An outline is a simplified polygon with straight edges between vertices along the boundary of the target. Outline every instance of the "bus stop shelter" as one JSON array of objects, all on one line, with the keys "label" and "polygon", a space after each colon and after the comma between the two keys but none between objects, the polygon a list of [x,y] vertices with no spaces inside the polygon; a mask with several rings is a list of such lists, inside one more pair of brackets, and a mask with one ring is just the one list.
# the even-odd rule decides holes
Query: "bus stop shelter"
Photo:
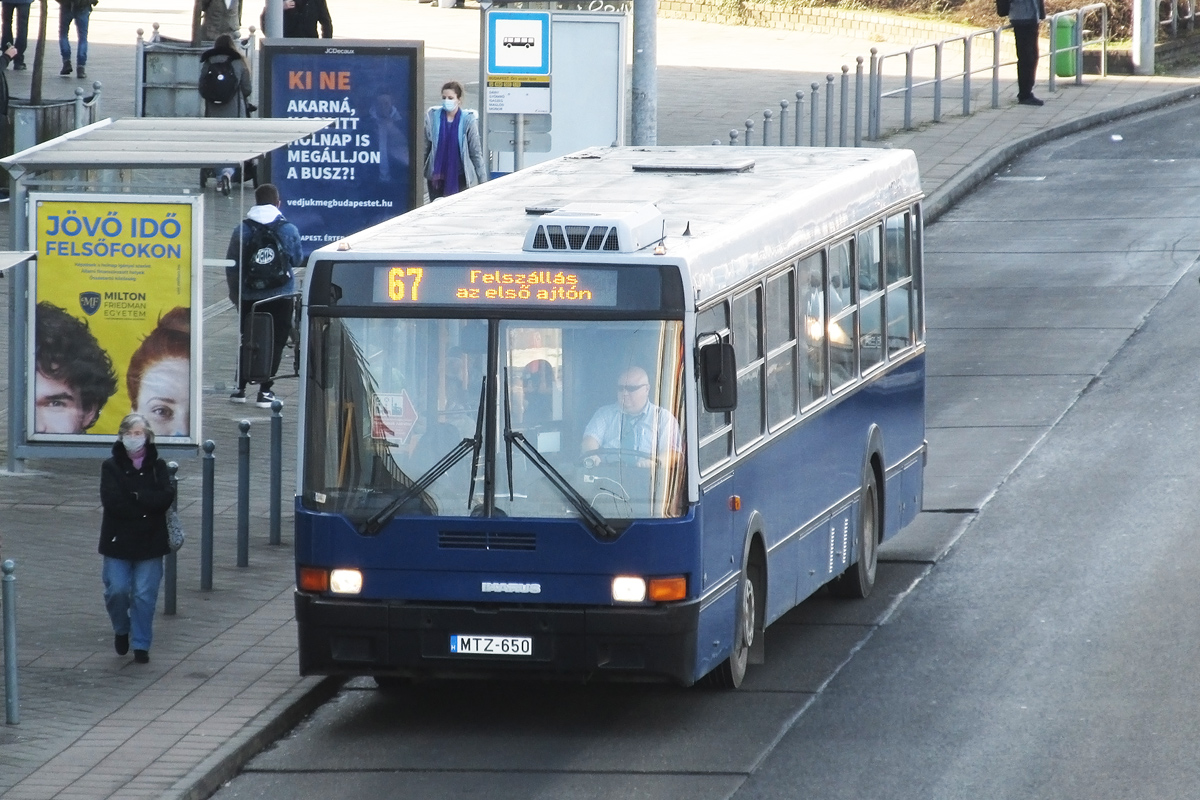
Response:
[{"label": "bus stop shelter", "polygon": [[[31,261],[29,250],[29,188],[78,192],[130,192],[129,170],[197,170],[219,164],[242,164],[334,124],[332,119],[304,119],[132,118],[97,122],[0,160],[10,177],[11,252],[0,254],[0,266],[13,266]],[[28,356],[28,271],[19,267],[11,270],[9,321],[8,471],[20,473],[25,457],[83,457],[102,454],[95,445],[32,443],[26,441],[26,403],[30,366]],[[176,194],[194,196],[196,192],[175,188]]]}]

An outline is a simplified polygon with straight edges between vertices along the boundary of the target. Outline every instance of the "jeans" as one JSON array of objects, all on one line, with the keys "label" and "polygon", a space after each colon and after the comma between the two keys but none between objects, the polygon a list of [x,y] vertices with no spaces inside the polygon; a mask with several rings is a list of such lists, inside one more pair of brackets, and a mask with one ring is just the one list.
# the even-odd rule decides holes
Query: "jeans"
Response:
[{"label": "jeans", "polygon": [[[3,14],[3,42],[13,44],[19,52],[14,59],[14,64],[24,64],[24,56],[27,45],[28,23],[31,4],[17,5],[4,2],[2,6]],[[13,22],[14,12],[16,16],[16,34],[14,39]]]},{"label": "jeans", "polygon": [[115,634],[130,634],[132,649],[149,651],[152,638],[152,629],[158,593],[163,574],[163,557],[135,561],[104,557],[102,576],[105,588],[105,603]]},{"label": "jeans", "polygon": [[87,33],[91,7],[86,6],[72,14],[60,9],[59,40],[61,57],[65,61],[69,61],[71,57],[71,50],[68,37],[70,24],[74,21],[76,29],[78,44],[78,66],[85,66],[87,62]]}]

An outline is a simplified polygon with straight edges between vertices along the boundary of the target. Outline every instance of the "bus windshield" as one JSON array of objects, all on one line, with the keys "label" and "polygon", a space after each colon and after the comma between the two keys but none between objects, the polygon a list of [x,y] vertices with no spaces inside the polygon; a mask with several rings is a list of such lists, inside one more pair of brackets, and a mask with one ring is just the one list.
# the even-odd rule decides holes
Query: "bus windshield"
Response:
[{"label": "bus windshield", "polygon": [[580,517],[583,501],[606,519],[658,518],[682,515],[685,504],[682,322],[674,321],[578,321],[316,317],[311,320],[303,497],[306,508],[343,514],[367,529],[393,515],[461,516]]}]

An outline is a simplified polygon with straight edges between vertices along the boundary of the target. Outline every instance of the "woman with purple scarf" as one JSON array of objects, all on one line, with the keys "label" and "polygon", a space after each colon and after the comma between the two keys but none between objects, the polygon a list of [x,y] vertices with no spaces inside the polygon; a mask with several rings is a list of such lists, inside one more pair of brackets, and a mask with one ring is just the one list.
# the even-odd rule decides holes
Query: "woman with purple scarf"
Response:
[{"label": "woman with purple scarf", "polygon": [[425,116],[425,172],[430,200],[450,195],[485,181],[488,175],[481,144],[477,116],[475,110],[460,108],[464,90],[462,84],[451,80],[442,87],[442,105],[429,108]]}]

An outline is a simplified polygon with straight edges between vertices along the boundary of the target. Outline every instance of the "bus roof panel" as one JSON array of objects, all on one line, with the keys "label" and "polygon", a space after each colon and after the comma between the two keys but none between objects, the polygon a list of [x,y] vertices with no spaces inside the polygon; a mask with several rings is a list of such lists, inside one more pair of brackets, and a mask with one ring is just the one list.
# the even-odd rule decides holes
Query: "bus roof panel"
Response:
[{"label": "bus roof panel", "polygon": [[[559,208],[571,203],[640,205],[653,202],[664,215],[667,256],[687,263],[690,282],[701,300],[893,206],[921,197],[916,155],[907,150],[852,148],[761,148],[700,146],[595,148],[545,162],[422,207],[348,237],[349,253],[332,244],[321,250],[323,257],[362,259],[415,256],[459,259],[477,257],[522,259],[537,258],[616,262],[656,258],[649,247],[631,254],[552,251],[533,253],[522,251],[527,230],[541,218],[526,208]],[[646,169],[657,161],[680,171]],[[746,158],[754,159],[752,168],[745,169]]]}]

